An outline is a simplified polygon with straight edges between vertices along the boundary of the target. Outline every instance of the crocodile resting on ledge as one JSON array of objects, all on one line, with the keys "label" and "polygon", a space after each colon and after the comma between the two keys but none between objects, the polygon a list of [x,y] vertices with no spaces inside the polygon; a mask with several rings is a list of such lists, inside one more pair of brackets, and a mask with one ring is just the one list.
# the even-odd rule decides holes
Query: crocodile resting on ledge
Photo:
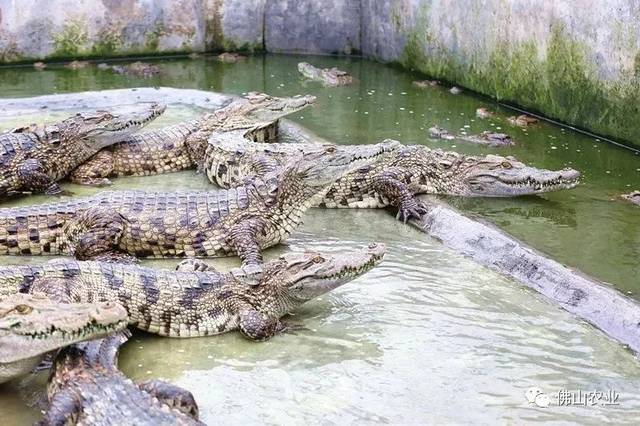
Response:
[{"label": "crocodile resting on ledge", "polygon": [[69,425],[92,425],[96,426],[119,425],[153,426],[162,425],[203,425],[198,420],[199,409],[194,397],[190,392],[177,386],[158,380],[149,380],[136,384],[117,368],[117,359],[120,346],[128,340],[129,333],[124,331],[100,340],[73,345],[62,350],[55,359],[48,385],[48,397],[50,404],[41,421],[35,424],[40,426]]},{"label": "crocodile resting on ledge", "polygon": [[126,311],[123,307],[112,302],[84,303],[58,303],[42,293],[37,292],[33,294],[9,294],[0,301],[0,383],[31,372],[43,359],[46,354],[62,347],[87,340],[101,338],[125,328],[128,323]]},{"label": "crocodile resting on ledge", "polygon": [[68,295],[75,301],[110,301],[122,304],[128,310],[130,322],[145,331],[171,337],[192,337],[213,335],[238,329],[245,337],[255,340],[266,340],[283,328],[279,319],[304,303],[356,278],[368,271],[382,260],[385,250],[383,244],[371,244],[367,248],[333,255],[309,252],[301,253],[288,253],[263,265],[263,272],[258,281],[239,267],[225,274],[201,266],[197,260],[186,262],[176,272],[120,263],[64,260],[50,262],[40,265],[17,265],[0,267],[0,297],[21,291]]},{"label": "crocodile resting on ledge", "polygon": [[144,176],[175,172],[195,167],[200,161],[207,144],[208,137],[214,132],[222,132],[241,129],[252,134],[253,139],[267,142],[275,137],[276,123],[278,119],[307,107],[315,102],[315,97],[308,95],[285,98],[279,98],[256,92],[252,92],[219,110],[171,126],[134,135],[119,143],[102,150],[74,171],[71,175],[72,182],[88,185],[110,185],[109,177],[126,176]]},{"label": "crocodile resting on ledge", "polygon": [[318,157],[310,156],[269,174],[263,179],[252,179],[247,184],[234,189],[199,192],[153,192],[131,191],[103,192],[90,197],[73,199],[69,201],[33,206],[0,209],[0,254],[71,255],[82,260],[130,259],[130,256],[142,257],[194,257],[239,255],[245,266],[253,265],[257,273],[262,259],[261,250],[282,242],[296,228],[307,209],[320,200],[332,184],[342,176],[375,160],[383,151],[371,151],[368,158],[351,156],[341,152],[325,153]]},{"label": "crocodile resting on ledge", "polygon": [[[441,194],[472,197],[509,197],[534,194],[572,188],[577,185],[580,173],[572,169],[553,171],[526,166],[512,157],[504,157],[495,155],[477,156],[464,155],[449,151],[433,150],[423,146],[404,146],[396,141],[386,140],[381,145],[387,153],[374,163],[362,167],[337,180],[318,204],[330,208],[379,208],[391,205],[399,207],[398,216],[405,221],[412,217],[417,218],[426,211],[424,205],[414,196],[418,194]],[[301,152],[312,151],[325,148],[347,152],[354,156],[359,152],[365,152],[378,145],[340,145],[305,143],[295,144],[262,144],[250,142],[236,132],[212,136],[205,157],[205,171],[211,181],[223,187],[234,187],[250,176],[258,176],[280,164]]]},{"label": "crocodile resting on ledge", "polygon": [[103,148],[124,139],[150,122],[164,112],[165,106],[156,104],[140,104],[132,107],[120,108],[116,112],[98,111],[87,113],[80,113],[58,123],[41,127],[34,126],[15,129],[9,132],[0,134],[0,198],[23,192],[45,192],[49,194],[56,194],[62,191],[56,182],[65,177],[86,160]]}]

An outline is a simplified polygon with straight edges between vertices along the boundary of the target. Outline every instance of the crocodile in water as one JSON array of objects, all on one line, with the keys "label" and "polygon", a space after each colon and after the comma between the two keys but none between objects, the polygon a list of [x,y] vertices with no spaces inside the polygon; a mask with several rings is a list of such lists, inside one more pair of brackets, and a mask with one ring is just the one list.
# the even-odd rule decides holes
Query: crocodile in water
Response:
[{"label": "crocodile in water", "polygon": [[0,383],[28,373],[39,364],[47,353],[77,342],[104,337],[111,333],[121,330],[127,326],[127,313],[123,307],[112,302],[84,303],[60,303],[39,292],[32,294],[7,294],[0,302]]},{"label": "crocodile in water", "polygon": [[369,270],[382,260],[385,250],[383,244],[372,244],[366,248],[332,255],[312,252],[286,254],[263,265],[263,272],[257,281],[240,267],[224,274],[187,261],[179,271],[168,271],[122,263],[64,260],[29,266],[16,265],[0,267],[0,296],[19,292],[39,291],[48,294],[69,294],[75,301],[103,300],[121,303],[128,310],[130,321],[142,330],[170,337],[193,337],[213,335],[239,329],[244,336],[254,340],[263,340],[272,336],[282,328],[280,318],[304,303],[356,278]]}]

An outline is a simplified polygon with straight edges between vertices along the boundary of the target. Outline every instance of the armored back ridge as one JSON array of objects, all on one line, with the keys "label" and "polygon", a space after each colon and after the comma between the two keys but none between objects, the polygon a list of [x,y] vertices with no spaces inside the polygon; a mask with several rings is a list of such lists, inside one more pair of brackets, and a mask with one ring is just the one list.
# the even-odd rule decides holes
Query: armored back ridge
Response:
[{"label": "armored back ridge", "polygon": [[170,337],[192,337],[213,335],[238,329],[249,339],[260,340],[273,336],[280,328],[280,318],[306,302],[362,275],[382,260],[385,250],[383,244],[374,244],[360,250],[332,255],[312,252],[286,255],[265,264],[262,273],[258,278],[243,269],[237,269],[225,274],[212,270],[197,270],[183,266],[180,271],[168,271],[128,264],[99,262],[83,262],[62,260],[41,265],[0,267],[0,298],[21,291],[26,292],[61,293],[69,296],[74,301],[107,301],[120,303],[128,310],[130,322],[142,330]]},{"label": "armored back ridge", "polygon": [[199,118],[189,120],[157,130],[150,131],[135,135],[107,149],[101,151],[71,174],[71,178],[75,183],[91,185],[105,185],[110,183],[108,177],[127,176],[145,176],[173,172],[193,168],[201,164],[208,137],[213,133],[242,130],[257,140],[268,141],[275,137],[277,130],[277,119],[307,107],[315,102],[315,96],[298,96],[290,98],[280,98],[254,92],[245,96],[214,112],[204,114]]},{"label": "armored back ridge", "polygon": [[97,111],[90,113],[79,113],[59,123],[42,127],[28,127],[17,129],[0,135],[0,198],[23,192],[45,192],[53,195],[62,191],[56,182],[69,174],[80,164],[104,147],[119,141],[141,128],[164,112],[165,106],[154,104],[141,104],[131,107],[122,107],[113,112],[105,111]]}]

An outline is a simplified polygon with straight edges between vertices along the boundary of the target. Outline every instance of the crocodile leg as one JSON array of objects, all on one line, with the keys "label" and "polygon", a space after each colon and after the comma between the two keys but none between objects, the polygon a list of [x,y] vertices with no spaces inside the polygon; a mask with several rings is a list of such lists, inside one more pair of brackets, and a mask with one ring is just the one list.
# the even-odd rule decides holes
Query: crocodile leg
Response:
[{"label": "crocodile leg", "polygon": [[229,243],[235,250],[237,254],[242,260],[242,265],[244,272],[259,273],[261,269],[260,265],[263,263],[261,249],[256,237],[264,230],[264,224],[262,220],[256,219],[249,219],[235,225],[230,229],[229,236]]},{"label": "crocodile leg", "polygon": [[79,213],[65,228],[64,232],[68,240],[75,246],[74,255],[78,260],[91,260],[112,261],[128,263],[136,262],[135,258],[125,253],[118,252],[116,247],[126,225],[126,219],[114,209],[102,207],[94,207]]},{"label": "crocodile leg", "polygon": [[240,311],[239,316],[239,328],[242,335],[250,340],[261,341],[267,340],[285,328],[278,319],[269,318],[251,307],[248,307]]},{"label": "crocodile leg", "polygon": [[419,200],[404,181],[409,180],[402,177],[405,172],[396,168],[390,168],[375,176],[372,183],[374,190],[390,200],[391,204],[398,207],[398,213],[396,218],[402,220],[405,224],[410,218],[420,219],[422,215],[428,212],[428,208],[423,202]]},{"label": "crocodile leg", "polygon": [[110,185],[112,182],[107,178],[113,175],[114,165],[113,152],[106,150],[101,150],[87,161],[78,167],[71,173],[70,178],[72,182],[83,185],[100,186]]},{"label": "crocodile leg", "polygon": [[34,424],[40,426],[54,426],[72,424],[76,424],[78,418],[81,412],[82,408],[81,402],[78,396],[73,391],[57,391],[52,400],[50,401],[48,409],[41,420]]},{"label": "crocodile leg", "polygon": [[199,130],[187,136],[185,144],[188,154],[192,162],[196,165],[197,173],[202,173],[204,169],[204,165],[205,153],[208,142],[208,139],[211,134],[210,131]]},{"label": "crocodile leg", "polygon": [[17,174],[20,181],[22,189],[34,192],[43,192],[50,195],[60,194],[62,190],[58,184],[52,179],[46,173],[41,162],[35,159],[28,159],[18,166],[17,170]]},{"label": "crocodile leg", "polygon": [[199,414],[199,408],[191,392],[166,382],[154,379],[150,379],[136,384],[143,391],[148,393],[166,405],[183,413],[188,416],[192,417],[194,420],[198,420]]}]

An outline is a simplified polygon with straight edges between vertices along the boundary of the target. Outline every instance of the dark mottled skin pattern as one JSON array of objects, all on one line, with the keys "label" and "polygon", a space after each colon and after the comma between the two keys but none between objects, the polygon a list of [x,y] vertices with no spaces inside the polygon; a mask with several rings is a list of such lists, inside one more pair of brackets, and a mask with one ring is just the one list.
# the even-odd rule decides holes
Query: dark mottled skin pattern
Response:
[{"label": "dark mottled skin pattern", "polygon": [[253,92],[212,113],[207,113],[196,119],[188,120],[162,129],[141,133],[103,150],[79,167],[71,174],[71,178],[76,184],[99,185],[109,184],[108,177],[129,176],[144,176],[175,172],[196,167],[201,163],[207,139],[212,133],[239,130],[249,133],[254,139],[266,142],[274,138],[278,119],[311,105],[316,99],[311,96],[284,98],[273,97],[260,93]]},{"label": "dark mottled skin pattern", "polygon": [[56,182],[71,173],[75,168],[104,147],[130,135],[164,112],[164,106],[153,104],[137,106],[135,110],[118,114],[105,111],[98,111],[91,113],[81,113],[55,124],[42,127],[34,126],[16,129],[10,132],[0,134],[0,198],[23,192],[44,192],[52,195],[62,191]]},{"label": "dark mottled skin pattern", "polygon": [[20,292],[37,292],[64,297],[76,302],[88,302],[107,301],[119,303],[127,310],[130,322],[143,330],[169,337],[192,337],[213,335],[239,329],[248,338],[259,340],[270,337],[278,330],[279,319],[303,303],[361,275],[377,264],[384,256],[384,245],[373,245],[365,249],[333,256],[316,253],[289,254],[264,264],[264,270],[258,279],[240,269],[225,273],[209,270],[203,272],[183,270],[177,271],[161,270],[129,264],[105,262],[58,260],[38,265],[0,267],[0,298]]},{"label": "dark mottled skin pattern", "polygon": [[71,346],[60,351],[55,360],[48,386],[49,406],[38,425],[89,424],[94,425],[198,425],[198,407],[193,395],[188,391],[172,384],[156,380],[151,380],[137,384],[123,374],[117,367],[118,348],[128,339],[129,333],[122,332],[103,339]]},{"label": "dark mottled skin pattern", "polygon": [[55,255],[74,255],[80,259],[89,259],[101,256],[122,254],[140,257],[191,257],[239,255],[246,264],[261,262],[260,250],[280,242],[297,226],[313,195],[319,189],[303,184],[304,176],[299,175],[295,169],[289,169],[280,179],[267,184],[257,180],[251,185],[229,190],[163,193],[135,191],[104,192],[91,197],[38,206],[0,209],[0,253],[7,254]]}]

